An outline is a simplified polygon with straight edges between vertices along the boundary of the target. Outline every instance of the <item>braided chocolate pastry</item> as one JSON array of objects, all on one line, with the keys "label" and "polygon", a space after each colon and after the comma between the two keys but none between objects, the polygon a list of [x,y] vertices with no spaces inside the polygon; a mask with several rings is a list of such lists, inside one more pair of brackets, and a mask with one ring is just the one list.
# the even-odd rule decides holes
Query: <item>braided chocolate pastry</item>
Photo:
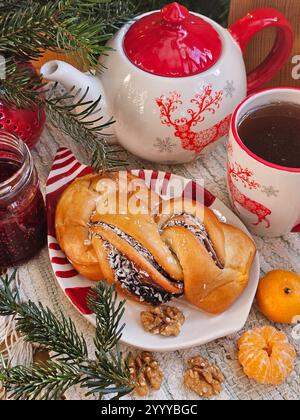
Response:
[{"label": "braided chocolate pastry", "polygon": [[163,201],[145,185],[142,179],[120,172],[97,175],[89,175],[75,180],[64,192],[57,207],[56,216],[56,234],[61,247],[78,272],[89,279],[99,281],[103,279],[116,284],[118,291],[139,302],[146,303],[156,306],[168,302],[171,298],[180,296],[184,293],[188,301],[204,311],[216,314],[225,311],[240,295],[247,285],[251,266],[255,255],[255,245],[249,237],[238,229],[223,223],[207,208],[186,199],[182,210],[182,200]]}]

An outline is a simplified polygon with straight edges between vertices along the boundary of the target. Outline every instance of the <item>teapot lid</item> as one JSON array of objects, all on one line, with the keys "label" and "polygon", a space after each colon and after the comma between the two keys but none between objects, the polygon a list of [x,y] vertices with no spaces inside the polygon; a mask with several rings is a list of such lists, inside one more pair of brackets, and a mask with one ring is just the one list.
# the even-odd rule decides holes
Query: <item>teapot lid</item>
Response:
[{"label": "teapot lid", "polygon": [[145,71],[156,75],[168,77],[185,77],[198,74],[207,70],[217,62],[222,52],[222,42],[218,33],[211,24],[207,22],[198,15],[191,14],[185,7],[176,2],[166,6],[159,12],[154,12],[143,17],[134,23],[129,29],[124,38],[124,42],[123,46],[125,53],[130,61],[139,68]]}]

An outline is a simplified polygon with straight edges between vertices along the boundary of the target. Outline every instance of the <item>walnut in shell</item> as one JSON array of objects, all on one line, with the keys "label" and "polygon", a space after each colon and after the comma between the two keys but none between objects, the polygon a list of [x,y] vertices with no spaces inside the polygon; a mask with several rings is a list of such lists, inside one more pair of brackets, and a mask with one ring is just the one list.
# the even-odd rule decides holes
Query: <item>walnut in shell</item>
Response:
[{"label": "walnut in shell", "polygon": [[151,389],[159,390],[164,377],[163,373],[158,363],[150,352],[143,352],[135,358],[132,356],[129,362],[129,366],[132,379],[136,384],[135,391],[139,396],[144,397],[148,395]]},{"label": "walnut in shell", "polygon": [[141,322],[145,331],[149,332],[156,335],[168,336],[177,336],[180,334],[181,328],[185,321],[185,317],[181,311],[175,307],[163,305],[163,306],[152,308],[150,310],[141,312]]},{"label": "walnut in shell", "polygon": [[185,385],[200,396],[202,397],[209,398],[219,394],[222,390],[222,385],[224,381],[224,377],[222,373],[219,368],[215,365],[210,364],[207,360],[199,356],[200,357],[191,358],[188,362],[189,367],[186,371],[184,377],[184,381]]}]

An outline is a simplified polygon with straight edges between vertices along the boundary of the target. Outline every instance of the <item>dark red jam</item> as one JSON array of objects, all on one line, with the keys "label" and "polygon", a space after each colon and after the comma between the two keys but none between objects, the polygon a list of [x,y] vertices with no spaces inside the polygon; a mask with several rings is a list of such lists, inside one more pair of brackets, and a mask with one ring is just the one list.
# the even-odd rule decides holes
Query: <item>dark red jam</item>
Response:
[{"label": "dark red jam", "polygon": [[1,161],[0,162],[0,183],[2,183],[12,177],[20,167],[20,165],[14,162],[11,162],[3,160]]},{"label": "dark red jam", "polygon": [[[46,235],[46,217],[44,201],[38,185],[36,170],[34,169],[29,179],[22,185],[15,185],[9,194],[0,194],[0,267],[8,267],[26,261],[37,253],[45,243]],[[0,160],[0,185],[3,189],[3,183],[13,184],[13,177],[21,168],[20,163],[9,161],[4,159]]]}]

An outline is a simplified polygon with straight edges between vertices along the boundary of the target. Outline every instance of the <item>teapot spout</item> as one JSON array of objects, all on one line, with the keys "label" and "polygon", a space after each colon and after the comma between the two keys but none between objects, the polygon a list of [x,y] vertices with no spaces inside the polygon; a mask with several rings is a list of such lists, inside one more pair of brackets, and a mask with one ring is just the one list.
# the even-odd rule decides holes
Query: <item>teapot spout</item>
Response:
[{"label": "teapot spout", "polygon": [[[113,115],[111,109],[109,108],[104,90],[101,80],[97,77],[87,73],[83,73],[71,65],[62,61],[54,60],[43,65],[40,71],[42,76],[47,80],[57,82],[61,84],[69,91],[75,87],[76,91],[81,90],[82,94],[85,94],[85,101],[96,102],[101,96],[101,100],[98,106],[88,120],[95,121],[101,117],[103,124],[107,123],[113,119]],[[114,123],[102,130],[103,135],[114,136]],[[116,142],[112,137],[108,142]]]},{"label": "teapot spout", "polygon": [[53,60],[43,65],[41,69],[41,73],[43,77],[47,80],[57,82],[63,85],[68,91],[75,87],[77,90],[80,89],[84,91],[89,87],[90,77],[77,69],[71,65],[62,61],[57,60]]}]

